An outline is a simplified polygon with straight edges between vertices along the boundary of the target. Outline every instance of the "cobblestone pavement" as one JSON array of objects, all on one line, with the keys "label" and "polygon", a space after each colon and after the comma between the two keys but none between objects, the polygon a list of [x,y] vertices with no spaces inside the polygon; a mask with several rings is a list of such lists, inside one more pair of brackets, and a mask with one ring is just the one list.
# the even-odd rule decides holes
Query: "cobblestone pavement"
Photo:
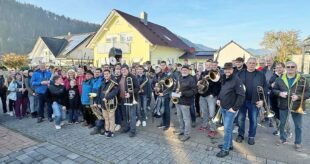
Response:
[{"label": "cobblestone pavement", "polygon": [[[83,127],[79,124],[70,125],[66,125],[60,130],[56,130],[53,123],[45,121],[43,123],[37,124],[35,119],[28,118],[20,120],[17,120],[13,117],[5,115],[0,115],[0,122],[3,126],[45,143],[24,149],[20,155],[35,151],[39,156],[45,153],[45,157],[49,156],[46,151],[51,152],[53,158],[45,158],[44,163],[53,162],[73,163],[78,162],[74,158],[81,155],[82,160],[90,160],[86,162],[106,163],[104,162],[119,163],[239,163],[309,163],[310,159],[309,150],[309,127],[310,123],[308,114],[304,119],[304,137],[305,151],[301,153],[294,152],[292,144],[276,147],[274,143],[277,137],[271,135],[272,128],[258,127],[258,132],[255,146],[249,146],[246,142],[240,143],[234,143],[235,150],[230,152],[230,155],[222,159],[217,158],[215,154],[220,150],[216,147],[218,143],[222,142],[222,132],[220,131],[216,138],[210,139],[206,137],[206,133],[199,133],[196,129],[192,129],[191,139],[185,142],[180,142],[173,133],[175,118],[172,110],[172,126],[168,131],[164,132],[156,127],[160,120],[156,120],[152,124],[149,118],[147,128],[138,127],[137,136],[129,139],[128,134],[117,134],[114,138],[108,139],[101,135],[89,136],[90,129]],[[18,156],[10,157],[10,155],[1,158],[10,161],[16,160]],[[57,148],[51,150],[48,149],[49,146]],[[76,155],[67,156],[71,153]]]},{"label": "cobblestone pavement", "polygon": [[13,152],[18,151],[24,148],[37,144],[37,142],[30,139],[12,131],[0,126],[0,157],[1,157],[5,156]]},{"label": "cobblestone pavement", "polygon": [[33,164],[37,163],[48,164],[53,164],[62,163],[66,164],[87,163],[91,164],[94,163],[108,163],[99,159],[95,160],[92,160],[91,157],[86,157],[64,148],[47,142],[41,143],[37,141],[31,139],[8,129],[0,126],[0,135],[1,133],[0,140],[0,163],[8,163],[17,164],[21,163],[26,164]]}]

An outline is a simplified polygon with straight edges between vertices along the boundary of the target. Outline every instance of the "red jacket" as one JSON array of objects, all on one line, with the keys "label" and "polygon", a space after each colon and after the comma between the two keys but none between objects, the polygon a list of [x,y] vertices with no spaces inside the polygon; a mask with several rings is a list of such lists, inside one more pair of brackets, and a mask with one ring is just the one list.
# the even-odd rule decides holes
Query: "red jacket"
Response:
[{"label": "red jacket", "polygon": [[85,79],[85,75],[81,75],[83,76],[79,75],[76,79],[76,83],[78,87],[79,93],[81,96],[82,92],[82,84]]}]

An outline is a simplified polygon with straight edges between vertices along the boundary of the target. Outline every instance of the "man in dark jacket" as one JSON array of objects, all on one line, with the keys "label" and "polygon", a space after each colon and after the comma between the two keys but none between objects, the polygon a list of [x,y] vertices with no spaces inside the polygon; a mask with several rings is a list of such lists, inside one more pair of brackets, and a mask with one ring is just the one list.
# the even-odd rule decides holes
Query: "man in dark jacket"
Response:
[{"label": "man in dark jacket", "polygon": [[[297,109],[301,108],[305,109],[304,106],[305,100],[310,97],[309,82],[297,72],[297,67],[296,62],[290,61],[286,63],[286,74],[284,74],[279,78],[275,81],[274,89],[273,87],[273,92],[278,98],[278,104],[280,116],[280,140],[275,144],[280,145],[287,142],[287,135],[284,129],[288,121],[289,114],[291,113],[294,122],[295,128],[295,143],[294,141],[296,151],[303,151],[301,143],[302,141],[302,118],[303,112],[296,112]],[[289,112],[294,110],[295,112]]]},{"label": "man in dark jacket", "polygon": [[147,99],[148,87],[149,80],[144,73],[144,69],[142,65],[139,65],[137,68],[137,76],[136,76],[138,81],[139,87],[139,105],[137,115],[138,113],[138,120],[136,124],[137,128],[142,122],[142,126],[145,127],[146,125],[146,117]]},{"label": "man in dark jacket", "polygon": [[[124,128],[122,132],[126,133],[126,132],[130,131],[129,137],[134,137],[136,134],[136,116],[138,105],[138,97],[139,85],[136,77],[130,73],[129,74],[129,69],[128,65],[122,65],[121,72],[122,72],[122,76],[119,82],[119,90],[120,88],[119,94],[121,106],[122,115],[123,119],[121,127]],[[132,88],[127,88],[130,84]],[[129,89],[131,90],[133,91],[129,91]]]},{"label": "man in dark jacket", "polygon": [[190,130],[191,126],[190,125],[191,120],[190,113],[190,104],[191,106],[193,100],[192,98],[195,94],[196,93],[196,89],[195,80],[193,76],[189,75],[189,67],[187,66],[183,66],[181,70],[181,74],[182,76],[179,80],[177,85],[176,94],[179,94],[179,100],[178,104],[176,104],[178,120],[179,120],[180,128],[178,134],[180,137],[179,139],[184,142],[190,138]]},{"label": "man in dark jacket", "polygon": [[[115,128],[115,110],[113,109],[107,109],[106,102],[109,101],[113,99],[117,101],[117,95],[119,90],[118,85],[115,81],[111,79],[111,74],[110,70],[106,69],[108,70],[104,70],[104,79],[102,82],[101,86],[98,91],[96,100],[96,104],[98,104],[99,108],[103,109],[102,112],[104,119],[105,131],[105,136],[109,138],[114,136]],[[97,120],[96,122],[96,126],[93,131],[97,131],[97,133],[101,130],[102,126],[102,123],[99,123],[103,120]],[[114,100],[114,105],[118,105],[115,102]],[[117,108],[117,107],[118,106],[114,107]]]},{"label": "man in dark jacket", "polygon": [[[216,124],[209,120],[211,119],[215,116],[216,110],[216,103],[217,97],[219,93],[221,88],[221,84],[219,80],[217,81],[214,79],[210,79],[209,77],[208,81],[209,87],[208,85],[208,90],[204,93],[200,94],[200,105],[203,118],[203,121],[201,127],[197,130],[202,131],[206,130],[208,126],[210,127],[210,131],[208,132],[208,136],[210,137],[214,137],[216,134]],[[217,67],[211,67],[213,69],[208,69],[209,67],[207,67],[206,71],[202,73],[202,75],[200,81],[201,81],[203,77],[207,76],[210,72],[214,73],[217,71]],[[206,67],[208,64],[209,63],[206,63]]]},{"label": "man in dark jacket", "polygon": [[221,90],[218,97],[217,104],[222,107],[221,108],[222,116],[224,124],[224,140],[223,144],[217,146],[222,150],[215,156],[220,157],[224,157],[228,155],[230,150],[234,149],[233,148],[232,135],[234,118],[236,117],[239,109],[242,105],[245,97],[245,88],[242,82],[236,74],[233,74],[233,67],[232,63],[225,63],[224,68],[224,75],[223,77]]},{"label": "man in dark jacket", "polygon": [[249,145],[253,145],[255,144],[255,140],[257,124],[257,117],[259,113],[259,108],[263,107],[263,103],[262,98],[259,97],[257,91],[257,87],[260,86],[262,87],[265,95],[267,95],[267,86],[265,77],[263,73],[258,71],[255,69],[257,62],[256,58],[249,58],[247,62],[247,69],[242,71],[238,73],[239,78],[240,78],[245,86],[246,90],[246,95],[244,103],[240,109],[240,112],[238,117],[239,127],[238,132],[238,136],[235,141],[240,143],[243,141],[245,132],[245,121],[247,113],[248,113],[249,123],[250,123],[249,127],[248,142]]},{"label": "man in dark jacket", "polygon": [[57,129],[61,129],[61,124],[63,116],[63,110],[67,108],[66,107],[68,104],[66,90],[64,86],[62,84],[61,86],[62,80],[62,79],[59,75],[55,75],[53,78],[54,84],[53,84],[49,86],[47,95],[50,97],[52,104],[53,113],[55,117],[55,128]]}]

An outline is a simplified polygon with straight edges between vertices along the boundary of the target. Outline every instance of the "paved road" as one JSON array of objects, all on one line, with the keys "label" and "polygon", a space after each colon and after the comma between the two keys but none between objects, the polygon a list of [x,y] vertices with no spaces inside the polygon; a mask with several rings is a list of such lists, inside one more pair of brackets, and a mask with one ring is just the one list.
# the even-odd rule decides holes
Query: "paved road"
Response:
[{"label": "paved road", "polygon": [[[89,162],[103,163],[107,162],[118,163],[279,163],[283,162],[294,163],[309,163],[308,145],[306,145],[306,151],[302,153],[297,153],[293,150],[292,145],[287,145],[280,147],[274,147],[275,136],[265,134],[273,132],[268,128],[259,128],[258,133],[257,142],[255,146],[248,146],[247,143],[235,144],[236,150],[230,153],[231,155],[223,159],[216,158],[215,155],[219,150],[215,146],[222,141],[221,131],[217,138],[211,139],[207,138],[205,133],[199,133],[194,129],[192,129],[192,138],[188,141],[184,143],[178,141],[177,137],[172,134],[173,126],[166,133],[155,127],[159,120],[155,120],[155,123],[151,124],[149,120],[147,128],[138,128],[138,135],[134,138],[129,138],[127,134],[117,134],[113,139],[108,139],[100,135],[90,136],[89,133],[91,130],[80,125],[68,125],[60,130],[56,130],[53,124],[46,121],[40,124],[36,124],[36,120],[29,118],[21,120],[17,120],[13,117],[0,115],[0,123],[4,126],[17,131],[20,133],[44,143],[29,148],[24,149],[16,154],[4,156],[0,160],[15,161],[23,158],[26,156],[18,157],[21,155],[36,152],[46,161],[60,163],[65,161],[70,162],[76,162],[76,158],[83,160],[89,160]],[[304,123],[309,122],[309,116],[306,116],[307,120],[305,119]],[[51,150],[46,147],[57,147]],[[309,128],[309,124],[305,124],[305,128]],[[53,154],[51,159],[49,153]],[[305,133],[309,134],[306,130]]]}]

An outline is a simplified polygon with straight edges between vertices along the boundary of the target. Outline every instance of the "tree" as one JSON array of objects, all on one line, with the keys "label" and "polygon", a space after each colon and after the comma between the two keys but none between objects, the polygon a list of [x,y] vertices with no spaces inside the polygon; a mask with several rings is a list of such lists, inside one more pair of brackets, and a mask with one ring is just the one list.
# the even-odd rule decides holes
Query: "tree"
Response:
[{"label": "tree", "polygon": [[20,68],[24,66],[27,66],[28,61],[27,56],[28,55],[19,55],[12,53],[8,53],[10,54],[7,54],[2,57],[3,61],[3,65],[9,68],[16,68],[14,69]]},{"label": "tree", "polygon": [[288,60],[291,56],[292,55],[301,54],[300,40],[299,37],[299,31],[295,31],[292,30],[288,31],[280,31],[276,32],[272,31],[265,32],[263,40],[260,44],[266,49],[268,49],[275,52],[276,54],[276,60],[282,62],[284,62]]}]

